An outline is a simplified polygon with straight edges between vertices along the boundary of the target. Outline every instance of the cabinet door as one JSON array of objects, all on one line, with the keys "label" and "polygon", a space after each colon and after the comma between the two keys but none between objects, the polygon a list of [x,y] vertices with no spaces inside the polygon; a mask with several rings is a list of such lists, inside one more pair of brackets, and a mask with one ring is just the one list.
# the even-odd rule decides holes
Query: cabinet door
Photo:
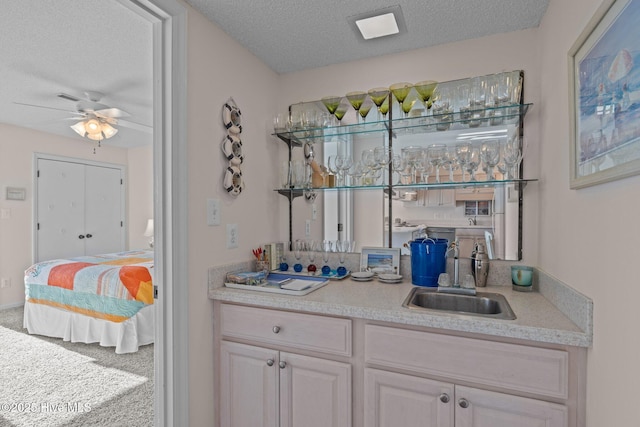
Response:
[{"label": "cabinet door", "polygon": [[278,366],[277,351],[230,342],[222,341],[220,348],[220,414],[222,427],[278,427],[278,379],[279,371]]},{"label": "cabinet door", "polygon": [[351,368],[350,364],[281,352],[280,357],[280,427],[349,427],[352,423],[352,415]]},{"label": "cabinet door", "polygon": [[455,190],[453,189],[442,189],[444,190],[440,190],[441,195],[440,202],[441,206],[446,207],[455,207]]},{"label": "cabinet door", "polygon": [[454,385],[418,377],[366,368],[365,373],[365,404],[364,424],[368,427],[396,427],[400,426],[423,427],[452,427],[454,422]]},{"label": "cabinet door", "polygon": [[460,386],[455,386],[456,394],[455,411],[456,427],[566,427],[568,423],[568,415],[566,406],[537,400]]}]

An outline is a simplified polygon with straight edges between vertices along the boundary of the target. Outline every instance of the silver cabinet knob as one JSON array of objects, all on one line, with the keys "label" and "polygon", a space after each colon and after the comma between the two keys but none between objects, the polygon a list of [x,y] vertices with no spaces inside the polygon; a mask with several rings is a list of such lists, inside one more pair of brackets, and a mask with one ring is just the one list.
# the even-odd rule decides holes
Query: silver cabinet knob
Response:
[{"label": "silver cabinet knob", "polygon": [[463,398],[462,398],[460,399],[459,399],[458,403],[461,408],[468,408],[469,406],[469,401],[467,399]]},{"label": "silver cabinet knob", "polygon": [[272,359],[268,359],[266,363],[267,363],[268,366],[273,366],[274,364],[274,360]]},{"label": "silver cabinet knob", "polygon": [[272,331],[276,334],[278,334],[279,333],[281,328],[278,326],[273,326]]},{"label": "silver cabinet knob", "polygon": [[286,362],[282,361],[280,361],[279,364],[280,369],[284,369],[286,366]]},{"label": "silver cabinet knob", "polygon": [[450,400],[450,398],[448,394],[446,393],[442,393],[439,397],[440,401],[443,403],[448,403]]}]

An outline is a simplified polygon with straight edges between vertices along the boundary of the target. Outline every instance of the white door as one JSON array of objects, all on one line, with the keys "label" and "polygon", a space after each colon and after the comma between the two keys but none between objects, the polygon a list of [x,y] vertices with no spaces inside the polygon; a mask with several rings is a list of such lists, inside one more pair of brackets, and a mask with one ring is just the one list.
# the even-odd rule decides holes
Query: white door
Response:
[{"label": "white door", "polygon": [[454,427],[454,388],[452,384],[401,374],[367,368],[365,372],[365,406],[364,422],[366,427],[396,427],[400,426],[415,427]]},{"label": "white door", "polygon": [[124,218],[124,202],[123,169],[116,167],[107,167],[85,164],[79,162],[53,159],[37,158],[36,213],[35,262],[46,260],[121,251],[125,249]]},{"label": "white door", "polygon": [[258,347],[230,342],[222,341],[220,347],[220,419],[222,427],[278,427],[278,380],[279,370],[277,362],[278,351]]},{"label": "white door", "polygon": [[123,210],[121,194],[122,182],[121,170],[112,168],[95,166],[85,166],[85,173],[85,254],[90,255],[117,252],[124,249],[123,219],[122,214]]},{"label": "white door", "polygon": [[280,352],[280,427],[348,427],[352,426],[351,369],[350,364],[288,353]]},{"label": "white door", "polygon": [[456,402],[455,409],[456,427],[566,427],[568,423],[568,417],[567,408],[562,405],[526,398],[460,386],[456,386]]}]

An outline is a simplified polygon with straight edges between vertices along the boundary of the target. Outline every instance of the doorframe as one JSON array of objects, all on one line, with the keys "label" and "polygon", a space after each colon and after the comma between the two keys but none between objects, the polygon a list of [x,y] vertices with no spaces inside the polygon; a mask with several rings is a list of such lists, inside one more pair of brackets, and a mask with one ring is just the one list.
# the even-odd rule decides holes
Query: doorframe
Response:
[{"label": "doorframe", "polygon": [[[84,165],[111,168],[120,170],[121,176],[125,183],[128,181],[127,166],[120,164],[94,161],[81,158],[77,158],[34,152],[33,157],[33,190],[32,217],[34,220],[32,222],[32,263],[40,262],[38,251],[39,244],[38,221],[38,200],[39,182],[38,175],[39,171],[38,166],[39,159],[80,164]],[[128,214],[127,192],[123,187],[120,192],[121,201],[120,199],[121,210],[120,215],[124,222],[121,232],[121,243],[123,250],[127,247],[126,243],[128,234]]]},{"label": "doorframe", "polygon": [[188,292],[187,249],[187,134],[186,119],[187,97],[187,65],[186,8],[177,0],[116,0],[126,7],[139,14],[152,24],[153,40],[153,79],[154,100],[153,104],[154,210],[155,247],[154,276],[159,292],[155,302],[156,328],[154,351],[154,426],[189,426],[188,313]]}]

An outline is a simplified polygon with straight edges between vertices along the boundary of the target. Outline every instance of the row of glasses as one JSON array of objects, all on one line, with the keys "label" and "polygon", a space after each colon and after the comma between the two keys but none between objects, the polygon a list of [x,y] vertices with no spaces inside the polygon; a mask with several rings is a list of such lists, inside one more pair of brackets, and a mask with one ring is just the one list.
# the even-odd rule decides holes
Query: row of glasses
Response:
[{"label": "row of glasses", "polygon": [[[503,179],[511,180],[518,178],[518,168],[522,159],[522,154],[518,138],[513,138],[505,143],[497,139],[488,139],[481,142],[463,142],[448,146],[444,144],[433,144],[425,148],[412,146],[403,148],[400,156],[394,156],[392,160],[393,171],[398,173],[398,180],[395,185],[428,183],[431,173],[434,173],[434,183],[455,182],[455,172],[460,169],[462,182],[478,182],[477,172],[482,167],[488,181],[496,180],[496,168],[503,175]],[[448,176],[443,179],[441,175],[441,169],[448,172]]]}]

